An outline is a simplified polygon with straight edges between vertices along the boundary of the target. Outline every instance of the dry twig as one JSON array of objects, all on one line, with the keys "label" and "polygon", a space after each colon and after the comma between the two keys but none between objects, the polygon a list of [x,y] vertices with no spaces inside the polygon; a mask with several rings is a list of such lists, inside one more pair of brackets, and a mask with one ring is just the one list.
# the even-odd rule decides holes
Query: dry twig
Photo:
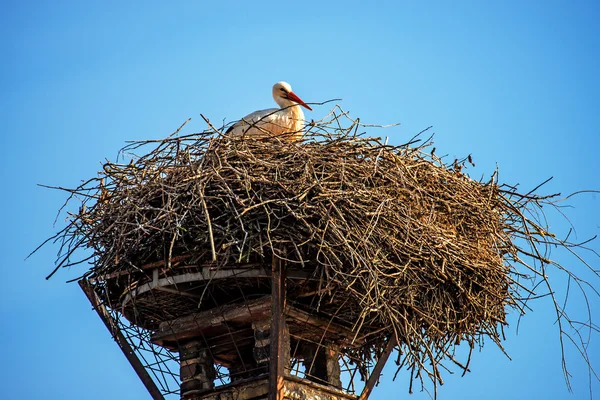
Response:
[{"label": "dry twig", "polygon": [[[71,198],[82,199],[80,210],[54,240],[60,241],[59,268],[79,263],[69,258],[79,247],[93,250],[93,267],[84,275],[115,277],[122,273],[143,275],[144,265],[163,263],[175,269],[183,256],[188,265],[210,263],[217,269],[241,263],[261,263],[274,252],[273,246],[289,249],[289,253],[278,255],[294,266],[311,272],[323,281],[313,291],[319,295],[318,312],[333,316],[369,339],[359,348],[346,348],[346,355],[366,371],[375,354],[381,354],[389,337],[396,335],[399,342],[399,367],[409,368],[414,379],[442,382],[439,366],[447,359],[466,372],[470,357],[464,363],[454,358],[454,346],[466,341],[472,350],[482,337],[488,337],[500,347],[507,313],[512,308],[523,313],[538,281],[544,282],[556,308],[561,339],[568,338],[567,327],[580,328],[554,296],[546,269],[552,266],[564,271],[583,289],[589,284],[547,258],[545,248],[554,245],[571,251],[579,245],[555,237],[540,220],[542,205],[554,205],[555,195],[519,194],[514,187],[499,185],[494,175],[488,182],[475,181],[460,171],[472,157],[445,164],[427,148],[431,141],[417,147],[418,138],[398,147],[356,133],[361,124],[336,107],[324,120],[310,123],[310,132],[302,143],[287,143],[274,138],[227,138],[216,128],[196,134],[128,144],[121,153],[146,152],[127,164],[107,163],[98,177],[69,192]],[[115,290],[107,279],[107,296]],[[590,319],[584,326],[596,330]],[[587,361],[585,346],[578,342]]]}]

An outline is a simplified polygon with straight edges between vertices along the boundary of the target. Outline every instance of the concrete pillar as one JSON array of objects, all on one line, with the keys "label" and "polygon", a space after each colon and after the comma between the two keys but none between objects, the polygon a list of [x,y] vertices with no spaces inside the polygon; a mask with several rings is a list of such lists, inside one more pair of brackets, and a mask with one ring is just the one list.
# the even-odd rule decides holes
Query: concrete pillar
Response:
[{"label": "concrete pillar", "polygon": [[340,367],[338,358],[339,352],[339,347],[331,343],[323,343],[321,346],[314,343],[302,342],[301,352],[303,359],[303,364],[308,379],[318,383],[330,385],[341,389]]},{"label": "concrete pillar", "polygon": [[327,377],[328,384],[337,388],[342,388],[341,376],[341,372],[339,360],[339,346],[329,342],[325,350],[326,365]]},{"label": "concrete pillar", "polygon": [[213,360],[208,350],[204,347],[202,343],[198,341],[191,341],[184,344],[180,347],[180,360],[181,398],[186,400],[190,399],[194,399],[197,392],[214,388],[214,381],[216,377],[216,373]]},{"label": "concrete pillar", "polygon": [[270,350],[270,346],[271,320],[267,319],[268,320],[253,321],[252,326],[254,333],[255,345],[253,351],[254,358],[258,366],[268,366]]},{"label": "concrete pillar", "polygon": [[[271,330],[271,319],[267,319],[265,320],[255,321],[251,324],[254,330],[255,346],[253,350],[254,358],[258,366],[268,366],[270,358]],[[285,372],[289,374],[290,364],[290,337],[288,328],[284,320],[283,327],[283,341],[282,346]]]}]

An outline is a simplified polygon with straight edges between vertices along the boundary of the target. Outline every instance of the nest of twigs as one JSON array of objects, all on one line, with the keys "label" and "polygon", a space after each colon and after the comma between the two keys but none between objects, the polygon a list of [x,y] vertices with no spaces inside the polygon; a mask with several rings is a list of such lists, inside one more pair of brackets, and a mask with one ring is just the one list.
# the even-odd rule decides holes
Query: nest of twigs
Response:
[{"label": "nest of twigs", "polygon": [[430,142],[414,140],[399,146],[386,145],[383,141],[357,134],[358,123],[334,113],[323,121],[309,125],[303,142],[290,143],[277,138],[228,138],[215,128],[196,134],[130,144],[121,154],[139,153],[130,162],[105,164],[98,177],[71,191],[74,196],[83,196],[84,205],[71,219],[67,227],[58,235],[64,246],[59,266],[70,265],[74,249],[91,248],[92,267],[85,275],[98,276],[139,269],[143,265],[163,260],[167,265],[181,255],[192,257],[195,263],[211,262],[214,267],[271,259],[272,254],[285,259],[288,266],[304,269],[320,279],[320,295],[339,309],[351,310],[353,329],[368,339],[361,357],[367,364],[392,335],[398,339],[400,365],[411,369],[413,378],[428,376],[435,382],[441,382],[438,365],[447,358],[466,370],[467,364],[454,359],[453,346],[466,340],[472,348],[483,335],[499,344],[509,308],[522,309],[524,299],[531,293],[518,282],[517,266],[524,265],[537,275],[537,270],[519,259],[524,253],[542,266],[550,261],[535,249],[541,243],[562,243],[526,215],[547,199],[531,193],[522,196],[512,187],[499,185],[494,175],[487,181],[473,180],[461,170],[471,159],[443,161],[431,152]]}]

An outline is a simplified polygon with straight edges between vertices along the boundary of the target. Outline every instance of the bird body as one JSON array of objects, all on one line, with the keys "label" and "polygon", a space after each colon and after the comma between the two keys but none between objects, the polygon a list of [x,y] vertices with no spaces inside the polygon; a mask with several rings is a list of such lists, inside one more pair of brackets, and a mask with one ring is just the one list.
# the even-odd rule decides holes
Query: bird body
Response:
[{"label": "bird body", "polygon": [[312,110],[309,106],[300,99],[292,90],[290,85],[285,82],[278,82],[273,87],[273,98],[280,108],[275,108],[256,111],[244,117],[238,122],[227,130],[227,134],[234,136],[273,137],[280,137],[289,140],[299,140],[302,136],[302,131],[304,127],[304,116],[301,106],[306,108]]}]

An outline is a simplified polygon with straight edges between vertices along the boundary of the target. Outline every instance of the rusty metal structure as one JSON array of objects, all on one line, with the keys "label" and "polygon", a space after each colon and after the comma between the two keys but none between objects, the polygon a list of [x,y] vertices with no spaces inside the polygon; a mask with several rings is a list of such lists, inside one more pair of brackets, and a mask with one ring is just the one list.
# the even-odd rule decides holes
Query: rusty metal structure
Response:
[{"label": "rusty metal structure", "polygon": [[236,265],[229,268],[181,264],[170,268],[161,263],[146,265],[143,270],[81,279],[79,284],[154,400],[179,397],[185,400],[215,400],[220,399],[255,400],[310,399],[335,400],[366,399],[375,385],[384,363],[396,344],[392,339],[372,370],[362,372],[342,349],[359,346],[363,338],[357,336],[349,324],[345,324],[336,316],[315,312],[315,301],[321,300],[319,291],[312,289],[311,276],[302,270],[288,267],[281,257],[274,254],[268,264]]}]

